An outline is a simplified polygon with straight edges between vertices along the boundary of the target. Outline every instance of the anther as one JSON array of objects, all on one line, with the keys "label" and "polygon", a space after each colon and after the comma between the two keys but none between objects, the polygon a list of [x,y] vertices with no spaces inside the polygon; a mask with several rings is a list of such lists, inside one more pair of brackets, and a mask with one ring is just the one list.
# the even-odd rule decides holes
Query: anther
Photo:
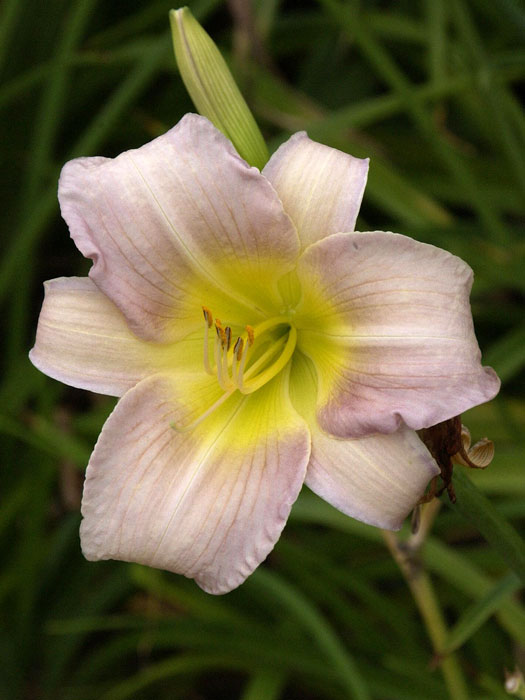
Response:
[{"label": "anther", "polygon": [[234,381],[237,385],[238,389],[242,392],[244,392],[244,375],[248,352],[250,346],[249,342],[244,343],[241,338],[241,342],[238,349],[238,355],[236,355],[237,361],[237,365],[233,373],[233,377]]},{"label": "anther", "polygon": [[226,343],[226,338],[225,331],[220,320],[221,319],[216,318],[215,320],[215,324],[217,335],[221,343],[221,346],[224,347]]},{"label": "anther", "polygon": [[214,373],[210,366],[209,351],[209,330],[213,324],[213,320],[211,310],[203,305],[202,309],[204,317],[205,322],[204,343],[204,352],[203,356],[204,366],[206,373],[213,376]]},{"label": "anther", "polygon": [[211,328],[213,324],[213,320],[212,313],[210,309],[202,305],[202,309],[205,321],[206,321],[208,328]]},{"label": "anther", "polygon": [[[209,375],[215,375],[224,394],[200,416],[188,425],[171,425],[175,430],[182,431],[192,430],[224,403],[231,394],[237,390],[243,394],[251,394],[266,384],[285,368],[292,356],[297,342],[297,332],[286,316],[270,318],[253,327],[247,324],[243,333],[232,343],[233,332],[231,326],[223,327],[221,320],[213,317],[211,310],[205,306],[201,306],[205,323],[204,336],[204,368]],[[215,325],[215,340],[212,348],[209,343],[209,330]],[[254,358],[251,350],[257,337],[260,347]],[[281,326],[281,331],[276,330]]]},{"label": "anther", "polygon": [[226,348],[227,352],[230,349],[232,332],[231,327],[227,326],[224,330],[226,341]]},{"label": "anther", "polygon": [[244,343],[243,339],[239,336],[234,346],[234,354],[238,362],[239,361],[240,361],[242,354]]},{"label": "anther", "polygon": [[236,341],[233,349],[232,366],[232,377],[234,384],[238,385],[239,364],[243,355],[244,341],[241,337],[238,337]]}]

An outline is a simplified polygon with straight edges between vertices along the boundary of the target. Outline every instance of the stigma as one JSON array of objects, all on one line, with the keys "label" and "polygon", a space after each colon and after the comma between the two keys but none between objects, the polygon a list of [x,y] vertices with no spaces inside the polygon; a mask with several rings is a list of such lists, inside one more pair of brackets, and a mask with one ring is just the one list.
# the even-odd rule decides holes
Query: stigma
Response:
[{"label": "stigma", "polygon": [[243,394],[250,394],[262,387],[280,372],[287,365],[293,354],[297,340],[297,331],[286,316],[276,316],[255,326],[246,325],[243,332],[236,337],[235,342],[231,326],[224,326],[219,318],[214,319],[210,309],[203,306],[204,326],[204,344],[203,361],[205,371],[211,375],[215,375],[221,388],[229,394],[237,390]]}]

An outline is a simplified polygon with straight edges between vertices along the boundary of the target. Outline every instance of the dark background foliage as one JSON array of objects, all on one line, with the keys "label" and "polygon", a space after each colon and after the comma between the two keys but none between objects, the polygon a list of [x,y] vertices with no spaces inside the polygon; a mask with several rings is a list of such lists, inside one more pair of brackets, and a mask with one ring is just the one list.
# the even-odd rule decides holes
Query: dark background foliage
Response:
[{"label": "dark background foliage", "polygon": [[[45,279],[87,273],[88,265],[77,252],[57,211],[56,184],[61,165],[74,155],[112,155],[140,145],[166,130],[192,108],[173,61],[168,24],[169,1],[5,0],[0,8],[0,124],[2,136],[0,293],[4,320],[0,421],[2,435],[0,696],[7,699],[150,700],[373,698],[380,700],[505,698],[504,671],[524,662],[525,614],[517,593],[525,568],[524,548],[518,537],[525,515],[524,426],[525,351],[524,272],[525,117],[520,102],[525,76],[525,10],[518,0],[307,2],[196,0],[189,5],[225,53],[272,150],[293,131],[307,129],[311,137],[372,161],[359,228],[393,230],[442,246],[463,257],[474,268],[473,312],[485,363],[495,367],[504,382],[500,397],[463,417],[476,439],[486,434],[496,441],[496,458],[487,471],[458,477],[458,506],[451,507],[446,498],[421,551],[420,569],[447,624],[440,639],[428,639],[436,624],[423,622],[412,594],[378,531],[343,517],[304,489],[279,544],[266,563],[238,591],[221,598],[210,597],[184,578],[120,562],[87,563],[79,554],[79,509],[83,470],[112,400],[66,387],[39,374],[28,362]],[[454,647],[452,683],[434,652]]]}]

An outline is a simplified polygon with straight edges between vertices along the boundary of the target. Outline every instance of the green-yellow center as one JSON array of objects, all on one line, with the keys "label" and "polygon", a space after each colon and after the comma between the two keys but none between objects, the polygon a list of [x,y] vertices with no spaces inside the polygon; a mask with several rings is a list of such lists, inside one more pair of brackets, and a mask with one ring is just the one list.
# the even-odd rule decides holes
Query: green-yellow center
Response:
[{"label": "green-yellow center", "polygon": [[213,319],[212,312],[207,307],[203,307],[204,321],[204,350],[203,355],[204,369],[210,376],[215,376],[223,392],[219,398],[193,421],[185,425],[172,424],[173,428],[179,432],[186,432],[194,429],[223,404],[237,391],[245,395],[254,393],[274,378],[286,367],[293,355],[297,342],[297,331],[288,316],[276,316],[259,323],[253,327],[248,325],[234,342],[231,326],[224,326],[218,318]]}]

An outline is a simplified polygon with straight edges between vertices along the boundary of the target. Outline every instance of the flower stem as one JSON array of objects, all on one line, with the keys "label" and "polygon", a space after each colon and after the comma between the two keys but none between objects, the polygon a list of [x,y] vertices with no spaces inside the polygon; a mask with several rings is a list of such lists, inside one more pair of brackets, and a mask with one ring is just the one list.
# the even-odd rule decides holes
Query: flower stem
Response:
[{"label": "flower stem", "polygon": [[441,653],[447,637],[447,630],[431,580],[423,568],[419,555],[419,550],[434,518],[440,506],[440,502],[437,499],[427,505],[423,506],[420,529],[405,542],[400,541],[395,533],[388,531],[382,531],[387,546],[400,569],[409,587],[417,607],[421,615],[435,654],[435,660],[440,666],[451,700],[468,700],[468,693],[466,683],[459,663],[455,655],[451,653],[443,657]]}]

